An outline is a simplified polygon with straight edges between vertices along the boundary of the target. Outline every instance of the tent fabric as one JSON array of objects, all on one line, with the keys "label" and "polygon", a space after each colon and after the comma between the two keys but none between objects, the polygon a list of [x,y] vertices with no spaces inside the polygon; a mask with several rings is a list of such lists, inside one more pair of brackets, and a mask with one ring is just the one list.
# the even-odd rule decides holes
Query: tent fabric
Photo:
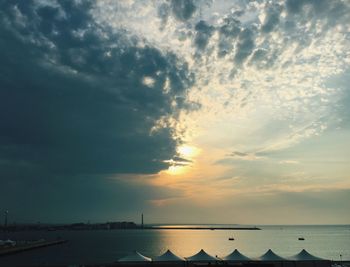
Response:
[{"label": "tent fabric", "polygon": [[165,253],[159,256],[154,258],[153,261],[164,262],[181,262],[185,260],[183,258],[176,255],[172,252],[169,250],[168,249]]},{"label": "tent fabric", "polygon": [[217,261],[218,259],[208,254],[202,249],[198,252],[198,253],[192,256],[186,258],[186,260],[194,262],[198,262],[202,261],[207,262]]},{"label": "tent fabric", "polygon": [[284,261],[287,260],[283,258],[274,253],[270,248],[266,253],[259,257],[258,260],[263,261]]},{"label": "tent fabric", "polygon": [[149,258],[141,254],[137,251],[134,251],[134,252],[118,260],[118,262],[150,262],[151,260],[151,258]]},{"label": "tent fabric", "polygon": [[302,261],[317,261],[324,260],[324,259],[317,257],[311,254],[304,249],[297,254],[288,258],[289,260]]},{"label": "tent fabric", "polygon": [[241,254],[236,248],[233,252],[226,256],[222,258],[223,260],[228,261],[240,261],[238,262],[247,261],[252,261],[251,259],[246,256],[242,254]]}]

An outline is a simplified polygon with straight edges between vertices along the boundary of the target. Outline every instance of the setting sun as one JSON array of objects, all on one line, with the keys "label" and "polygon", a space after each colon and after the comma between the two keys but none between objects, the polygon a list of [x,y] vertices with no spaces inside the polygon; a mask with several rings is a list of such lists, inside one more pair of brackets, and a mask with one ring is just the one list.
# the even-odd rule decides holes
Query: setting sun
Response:
[{"label": "setting sun", "polygon": [[181,158],[182,158],[187,161],[175,161],[173,160],[167,161],[172,163],[172,164],[166,171],[167,174],[174,175],[180,175],[185,173],[189,171],[189,167],[193,161],[194,157],[198,155],[199,153],[199,149],[193,146],[185,145],[183,145],[177,148],[177,152]]},{"label": "setting sun", "polygon": [[197,148],[192,146],[187,145],[183,145],[179,147],[178,146],[177,151],[180,155],[181,156],[187,158],[192,158],[197,155],[198,155],[199,152]]}]

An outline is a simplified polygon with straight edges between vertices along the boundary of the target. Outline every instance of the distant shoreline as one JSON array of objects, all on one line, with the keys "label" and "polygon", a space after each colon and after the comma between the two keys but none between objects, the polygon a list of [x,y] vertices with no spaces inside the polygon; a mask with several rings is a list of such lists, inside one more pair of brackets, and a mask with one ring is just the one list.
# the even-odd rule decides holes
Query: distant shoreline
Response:
[{"label": "distant shoreline", "polygon": [[153,226],[149,227],[145,227],[140,229],[163,230],[261,230],[261,228],[255,227],[194,227],[188,226],[184,227],[170,226],[161,226],[163,227],[156,226]]},{"label": "distant shoreline", "polygon": [[6,227],[0,227],[0,232],[10,232],[38,230],[50,231],[67,230],[126,230],[124,229],[133,230],[145,230],[143,229],[152,230],[261,230],[261,228],[255,226],[223,225],[138,225],[133,222],[122,221],[124,222],[116,222],[96,223],[92,224],[88,223],[78,223],[63,225],[53,225],[37,224],[19,225],[21,224],[14,225],[10,225]]}]

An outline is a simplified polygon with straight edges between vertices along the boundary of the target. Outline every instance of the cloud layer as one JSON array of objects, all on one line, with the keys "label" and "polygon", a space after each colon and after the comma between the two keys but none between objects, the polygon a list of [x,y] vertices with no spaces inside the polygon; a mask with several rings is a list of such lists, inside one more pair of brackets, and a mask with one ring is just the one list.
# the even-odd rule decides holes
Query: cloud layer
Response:
[{"label": "cloud layer", "polygon": [[[42,192],[53,192],[55,187],[69,195],[74,191],[81,196],[94,191],[104,195],[95,209],[104,206],[118,194],[124,202],[130,191],[139,196],[126,209],[118,205],[118,210],[128,213],[128,209],[152,208],[151,203],[181,203],[189,199],[196,201],[196,196],[211,195],[218,201],[229,201],[240,192],[263,194],[267,191],[301,192],[319,189],[331,184],[334,190],[348,186],[346,162],[340,165],[328,164],[327,170],[318,162],[330,160],[321,152],[327,148],[335,158],[346,155],[347,143],[339,147],[340,140],[345,140],[348,133],[348,110],[343,99],[348,99],[350,6],[347,1],[313,1],[309,0],[263,1],[143,1],[77,1],[34,0],[30,1],[2,1],[0,12],[0,180],[4,185],[0,192],[0,200],[18,210],[20,205],[7,200],[12,195],[23,194],[23,199],[36,194],[48,199],[48,207],[59,203]],[[199,152],[192,158],[178,151],[182,143]],[[169,166],[173,167],[176,178],[166,172]],[[332,137],[338,140],[331,150],[330,146]],[[325,176],[335,171],[333,183],[332,177]],[[314,159],[309,161],[302,155],[308,155]]]},{"label": "cloud layer", "polygon": [[[131,40],[122,33],[114,34],[98,27],[90,17],[88,3],[80,5],[73,2],[55,6],[43,6],[28,2],[8,5],[2,12],[2,68],[1,91],[2,149],[5,153],[4,157],[13,164],[20,162],[39,168],[44,168],[51,172],[78,173],[124,173],[128,172],[141,173],[154,173],[166,167],[164,160],[173,158],[177,141],[168,125],[158,125],[160,120],[175,117],[178,110],[184,108],[186,92],[191,81],[185,64],[180,62],[174,54],[164,54],[157,49],[149,46],[139,46],[137,38]],[[151,84],[144,83],[147,77]]]}]

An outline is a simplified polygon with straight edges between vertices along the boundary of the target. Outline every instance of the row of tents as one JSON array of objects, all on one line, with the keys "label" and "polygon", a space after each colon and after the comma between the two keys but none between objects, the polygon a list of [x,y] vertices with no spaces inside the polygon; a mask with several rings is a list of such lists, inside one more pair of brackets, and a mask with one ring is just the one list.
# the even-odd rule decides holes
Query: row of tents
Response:
[{"label": "row of tents", "polygon": [[118,262],[151,262],[149,261],[158,262],[182,262],[186,261],[191,262],[216,262],[220,261],[235,262],[253,262],[257,261],[272,262],[297,261],[311,261],[315,262],[320,261],[329,261],[324,259],[317,257],[311,254],[304,249],[297,254],[293,256],[286,258],[280,256],[276,254],[270,249],[265,253],[261,256],[257,258],[250,258],[246,256],[241,253],[236,249],[228,255],[223,257],[214,256],[210,255],[201,249],[198,253],[192,256],[188,257],[182,257],[175,255],[172,251],[168,250],[163,254],[159,256],[152,259],[143,255],[136,251],[118,260]]}]

